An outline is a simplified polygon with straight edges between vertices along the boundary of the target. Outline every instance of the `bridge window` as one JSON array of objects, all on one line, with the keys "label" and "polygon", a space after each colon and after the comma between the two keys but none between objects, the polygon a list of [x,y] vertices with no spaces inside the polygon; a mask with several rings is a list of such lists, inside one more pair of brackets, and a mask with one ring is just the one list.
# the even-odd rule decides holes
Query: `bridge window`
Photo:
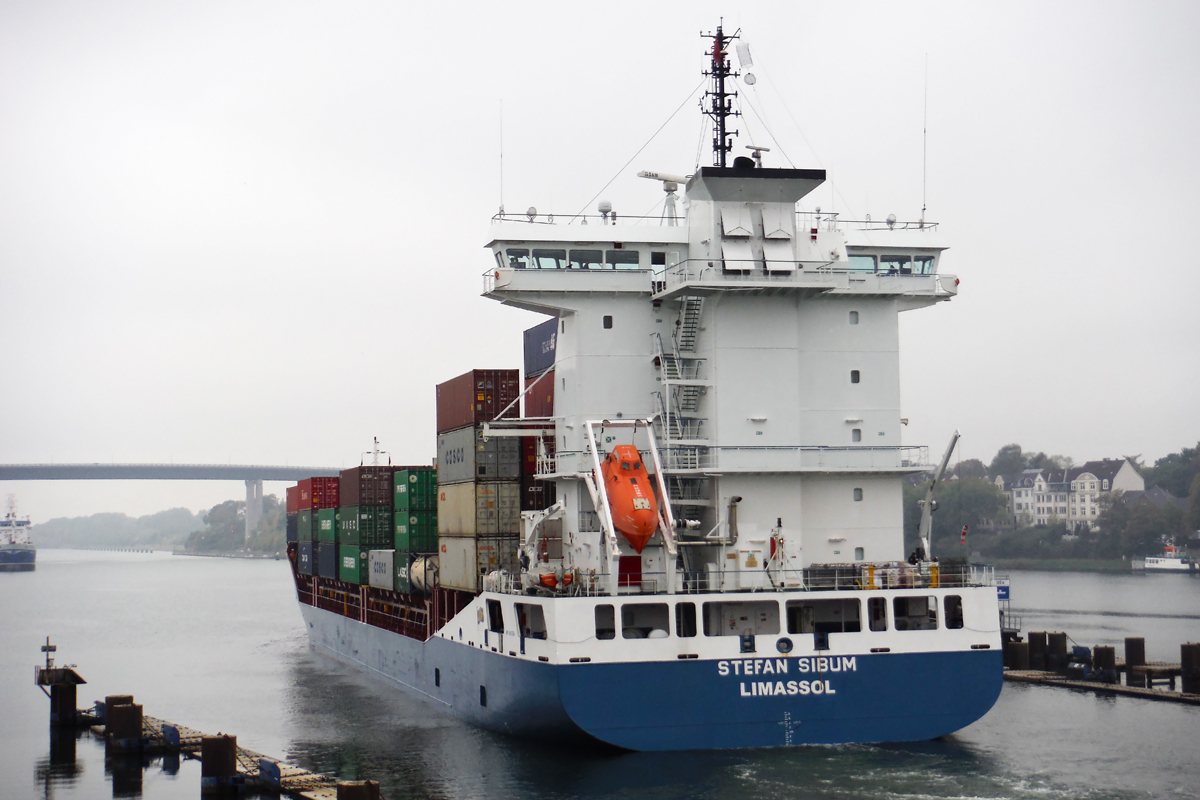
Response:
[{"label": "bridge window", "polygon": [[665,638],[669,636],[669,606],[665,603],[648,603],[642,604],[628,603],[622,606],[622,638],[629,639],[658,638]]},{"label": "bridge window", "polygon": [[529,249],[508,248],[507,253],[510,268],[521,269],[525,269],[530,268]]},{"label": "bridge window", "polygon": [[615,621],[614,606],[605,604],[607,605],[599,605],[595,607],[595,618],[596,638],[602,640],[615,638]]},{"label": "bridge window", "polygon": [[896,630],[902,631],[909,630],[937,630],[937,598],[930,596],[909,596],[893,598],[893,611]]},{"label": "bridge window", "polygon": [[907,255],[884,255],[880,257],[880,265],[879,270],[881,273],[894,274],[912,274],[911,257]]},{"label": "bridge window", "polygon": [[946,625],[947,629],[961,629],[964,627],[963,622],[963,609],[961,597],[956,595],[948,595],[944,597],[944,606]]},{"label": "bridge window", "polygon": [[859,272],[875,272],[876,266],[876,257],[873,255],[861,255],[851,254],[848,257],[850,271]]},{"label": "bridge window", "polygon": [[543,269],[566,269],[566,250],[551,250],[535,249],[533,252],[533,259],[536,268]]},{"label": "bridge window", "polygon": [[614,269],[639,269],[639,252],[635,250],[625,250],[610,250],[606,251],[606,267]]},{"label": "bridge window", "polygon": [[603,252],[600,250],[570,250],[570,269],[603,269]]},{"label": "bridge window", "polygon": [[934,256],[914,256],[913,261],[912,275],[928,275],[933,274],[933,270]]},{"label": "bridge window", "polygon": [[501,251],[495,251],[494,254],[499,268],[506,268],[505,261]]}]

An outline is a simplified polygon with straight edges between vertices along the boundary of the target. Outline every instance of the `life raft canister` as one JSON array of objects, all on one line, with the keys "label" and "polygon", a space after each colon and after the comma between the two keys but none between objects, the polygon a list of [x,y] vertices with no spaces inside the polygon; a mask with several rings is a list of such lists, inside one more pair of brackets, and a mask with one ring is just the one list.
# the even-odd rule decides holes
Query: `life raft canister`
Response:
[{"label": "life raft canister", "polygon": [[622,534],[637,553],[641,553],[657,529],[659,521],[657,503],[651,482],[637,448],[631,445],[618,445],[606,458],[602,464],[602,475],[615,528]]}]

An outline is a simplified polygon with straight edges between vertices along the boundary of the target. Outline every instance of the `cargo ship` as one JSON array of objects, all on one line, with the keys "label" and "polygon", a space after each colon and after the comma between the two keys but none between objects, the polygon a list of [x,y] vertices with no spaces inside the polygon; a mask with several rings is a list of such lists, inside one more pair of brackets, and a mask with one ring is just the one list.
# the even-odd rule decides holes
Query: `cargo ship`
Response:
[{"label": "cargo ship", "polygon": [[31,523],[28,517],[20,518],[17,514],[15,496],[10,494],[7,499],[7,509],[4,517],[0,522],[0,571],[33,571],[36,567],[36,548],[29,535]]},{"label": "cargo ship", "polygon": [[524,335],[524,370],[477,369],[436,387],[437,455],[435,465],[362,465],[333,478],[315,478],[288,489],[289,547],[300,605],[312,648],[479,726],[511,734],[651,751],[924,740],[952,733],[985,715],[1002,685],[1001,623],[994,574],[989,566],[941,563],[929,552],[930,490],[922,513],[921,545],[905,556],[901,487],[911,474],[929,471],[928,449],[901,442],[898,315],[952,300],[960,282],[939,269],[946,248],[934,223],[849,221],[801,204],[826,178],[824,170],[764,166],[764,147],[732,160],[729,37],[718,28],[712,40],[706,111],[714,129],[714,163],[683,177],[644,172],[665,191],[664,213],[655,221],[620,216],[603,201],[594,217],[496,214],[487,245],[495,262],[483,273],[483,297],[548,316]]}]

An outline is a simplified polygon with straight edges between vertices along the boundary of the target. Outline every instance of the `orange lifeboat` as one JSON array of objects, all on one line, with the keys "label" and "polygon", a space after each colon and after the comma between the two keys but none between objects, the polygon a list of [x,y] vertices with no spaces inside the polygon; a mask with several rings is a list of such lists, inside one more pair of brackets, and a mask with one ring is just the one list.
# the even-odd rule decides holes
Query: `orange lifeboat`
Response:
[{"label": "orange lifeboat", "polygon": [[633,445],[618,445],[606,458],[602,464],[602,473],[614,526],[626,539],[637,553],[641,553],[657,529],[659,523],[657,503],[651,483],[638,450]]}]

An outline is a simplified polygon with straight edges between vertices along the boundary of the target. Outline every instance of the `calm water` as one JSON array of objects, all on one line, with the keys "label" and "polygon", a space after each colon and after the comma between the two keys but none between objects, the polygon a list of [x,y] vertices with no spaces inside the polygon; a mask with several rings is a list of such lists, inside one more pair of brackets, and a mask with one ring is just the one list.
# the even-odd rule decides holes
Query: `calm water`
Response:
[{"label": "calm water", "polygon": [[[323,658],[309,654],[286,563],[76,551],[41,551],[37,572],[0,574],[0,798],[142,798],[199,798],[198,763],[105,763],[102,743],[87,734],[50,742],[47,699],[31,682],[46,634],[59,646],[59,664],[76,663],[89,684],[80,688],[80,706],[109,694],[132,693],[149,714],[210,732],[229,731],[245,746],[345,778],[377,778],[389,800],[412,798],[1002,798],[1115,798],[1200,797],[1200,709],[1039,687],[1006,685],[997,706],[983,720],[945,740],[902,746],[838,746],[779,751],[665,754],[621,754],[554,749],[477,731]],[[1079,645],[1122,643],[1126,635],[1146,636],[1148,658],[1178,661],[1180,642],[1200,640],[1200,581],[1183,576],[1123,576],[1013,572],[1013,609],[1023,617],[1025,630],[1066,630]],[[911,686],[937,704],[936,686]]]}]

